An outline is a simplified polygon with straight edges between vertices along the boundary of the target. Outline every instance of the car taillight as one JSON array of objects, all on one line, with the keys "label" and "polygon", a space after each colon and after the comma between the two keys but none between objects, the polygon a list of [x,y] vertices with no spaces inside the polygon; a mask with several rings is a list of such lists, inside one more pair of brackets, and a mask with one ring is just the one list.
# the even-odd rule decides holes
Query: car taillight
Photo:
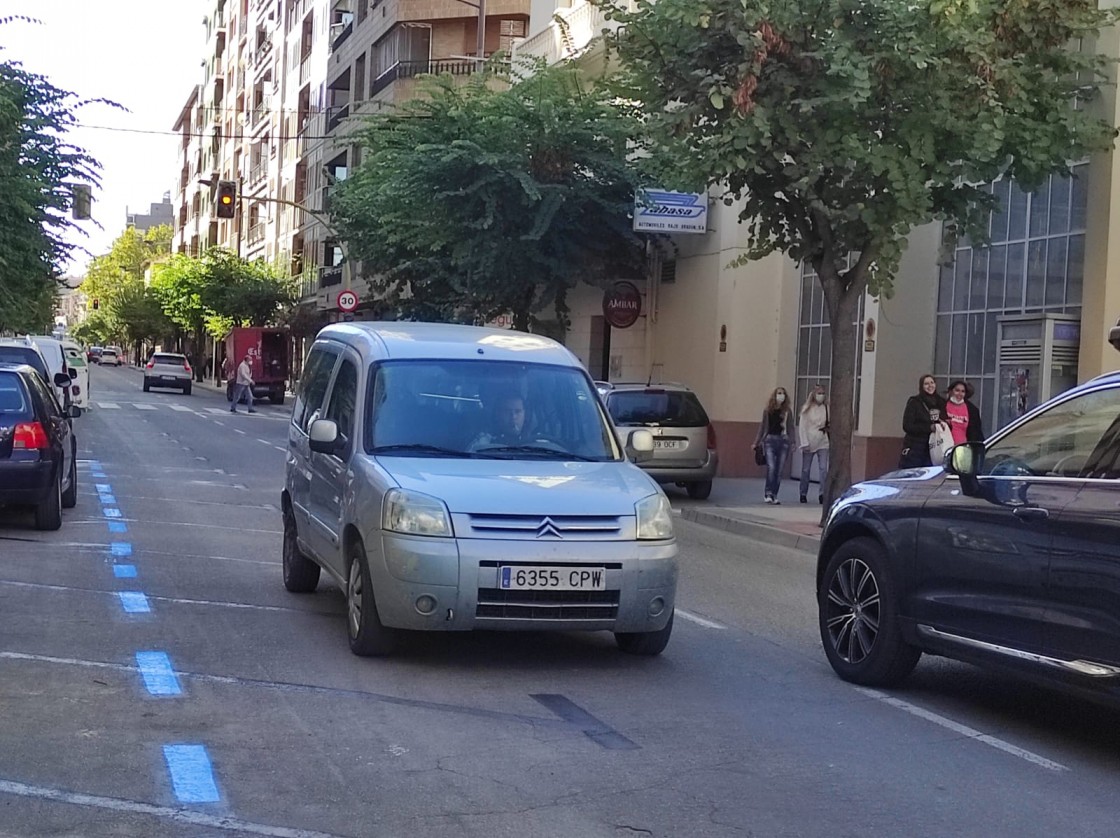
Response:
[{"label": "car taillight", "polygon": [[13,448],[17,450],[32,450],[49,448],[50,442],[41,423],[37,422],[19,423],[15,425],[13,436]]},{"label": "car taillight", "polygon": [[717,448],[717,438],[715,428],[710,422],[707,426],[707,449],[713,450]]},{"label": "car taillight", "polygon": [[150,361],[146,364],[146,369],[152,369],[154,366],[154,362]]},{"label": "car taillight", "polygon": [[189,364],[190,363],[184,363],[184,370],[189,373],[191,372],[191,368]]}]

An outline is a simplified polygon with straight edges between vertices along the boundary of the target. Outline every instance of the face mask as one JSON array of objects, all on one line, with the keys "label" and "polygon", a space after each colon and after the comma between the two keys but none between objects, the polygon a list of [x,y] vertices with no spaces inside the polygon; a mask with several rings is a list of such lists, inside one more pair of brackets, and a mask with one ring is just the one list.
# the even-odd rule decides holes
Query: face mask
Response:
[{"label": "face mask", "polygon": [[826,398],[825,394],[816,394],[814,397],[816,404],[823,404]]},{"label": "face mask", "polygon": [[958,405],[963,404],[964,400],[964,396],[954,395],[949,399],[953,404]]},{"label": "face mask", "polygon": [[784,403],[786,396],[782,393],[778,393],[775,397],[776,403],[780,404]]}]

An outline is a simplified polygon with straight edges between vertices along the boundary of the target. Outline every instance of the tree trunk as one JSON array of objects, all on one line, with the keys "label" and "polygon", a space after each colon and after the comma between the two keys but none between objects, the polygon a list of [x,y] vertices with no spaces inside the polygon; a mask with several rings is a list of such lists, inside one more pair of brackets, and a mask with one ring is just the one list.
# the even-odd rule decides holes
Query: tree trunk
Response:
[{"label": "tree trunk", "polygon": [[822,525],[832,502],[851,486],[851,465],[852,441],[855,424],[854,403],[856,381],[855,358],[858,326],[855,322],[858,311],[858,304],[866,283],[859,277],[853,277],[854,269],[842,276],[832,267],[822,264],[818,274],[825,296],[829,316],[831,339],[831,378],[829,390],[829,412],[830,450],[828,475],[823,487],[824,501],[822,512]]}]

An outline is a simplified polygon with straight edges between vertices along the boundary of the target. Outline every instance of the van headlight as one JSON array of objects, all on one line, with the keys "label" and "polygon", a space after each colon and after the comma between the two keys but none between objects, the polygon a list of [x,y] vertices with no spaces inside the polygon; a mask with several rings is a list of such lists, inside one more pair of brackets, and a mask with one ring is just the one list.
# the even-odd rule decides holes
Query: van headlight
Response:
[{"label": "van headlight", "polygon": [[673,537],[673,525],[670,505],[665,495],[659,492],[644,499],[635,505],[635,509],[637,521],[637,539],[642,540],[665,540]]},{"label": "van headlight", "polygon": [[449,513],[445,504],[438,499],[424,494],[397,489],[392,489],[386,495],[384,504],[382,529],[386,531],[414,535],[441,537],[451,537],[453,533]]}]

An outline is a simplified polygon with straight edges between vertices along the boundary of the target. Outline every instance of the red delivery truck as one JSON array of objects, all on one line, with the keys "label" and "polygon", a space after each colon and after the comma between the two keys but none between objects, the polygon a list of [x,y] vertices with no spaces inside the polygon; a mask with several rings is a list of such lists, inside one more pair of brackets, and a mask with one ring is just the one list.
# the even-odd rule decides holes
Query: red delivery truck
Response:
[{"label": "red delivery truck", "polygon": [[283,405],[289,373],[289,336],[286,329],[273,327],[235,327],[224,339],[226,357],[230,360],[232,372],[227,384],[227,398],[232,399],[232,383],[236,375],[236,369],[245,357],[249,357],[254,384],[252,390],[254,399],[268,396],[273,404]]}]

